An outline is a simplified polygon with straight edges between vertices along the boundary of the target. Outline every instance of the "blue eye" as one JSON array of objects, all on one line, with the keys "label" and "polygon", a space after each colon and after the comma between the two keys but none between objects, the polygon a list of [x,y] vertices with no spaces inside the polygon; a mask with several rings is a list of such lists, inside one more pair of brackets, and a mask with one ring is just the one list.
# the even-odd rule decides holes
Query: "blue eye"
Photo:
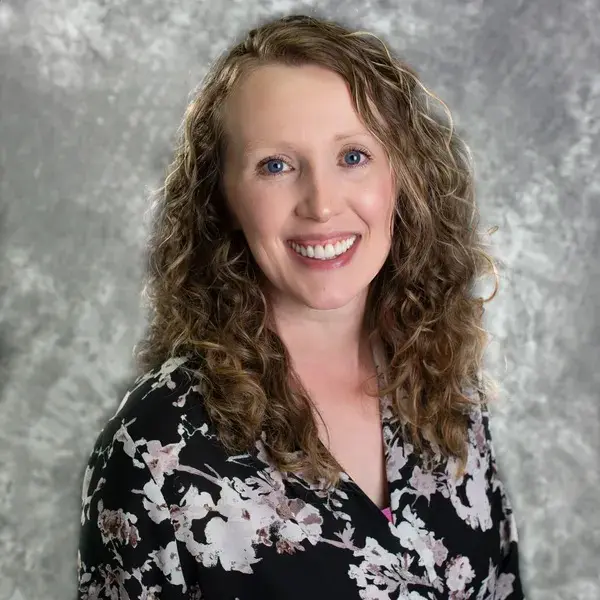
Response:
[{"label": "blue eye", "polygon": [[362,152],[358,150],[350,150],[345,154],[345,158],[349,156],[353,156],[356,158],[351,161],[346,163],[352,166],[359,164],[360,164],[360,154],[362,154]]},{"label": "blue eye", "polygon": [[[277,174],[281,172],[283,168],[283,161],[279,159],[272,159],[265,163],[266,167],[267,165],[267,170],[272,174]],[[275,165],[274,169],[272,167]]]}]

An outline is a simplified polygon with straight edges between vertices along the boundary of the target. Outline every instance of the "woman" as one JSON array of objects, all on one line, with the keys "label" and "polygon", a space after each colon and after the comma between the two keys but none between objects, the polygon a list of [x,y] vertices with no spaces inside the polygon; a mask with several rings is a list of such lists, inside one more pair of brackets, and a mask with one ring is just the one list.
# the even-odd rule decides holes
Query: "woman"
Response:
[{"label": "woman", "polygon": [[519,574],[516,531],[508,498],[497,475],[485,404],[490,381],[480,370],[487,335],[482,328],[483,300],[470,295],[477,276],[495,271],[476,230],[476,208],[466,146],[428,105],[433,96],[422,87],[414,71],[392,56],[378,39],[324,20],[294,15],[256,28],[216,63],[186,114],[181,143],[165,183],[150,248],[148,291],[153,311],[148,335],[138,350],[139,376],[96,442],[85,476],[79,557],[79,598],[239,599],[464,598],[498,600],[523,598]]}]

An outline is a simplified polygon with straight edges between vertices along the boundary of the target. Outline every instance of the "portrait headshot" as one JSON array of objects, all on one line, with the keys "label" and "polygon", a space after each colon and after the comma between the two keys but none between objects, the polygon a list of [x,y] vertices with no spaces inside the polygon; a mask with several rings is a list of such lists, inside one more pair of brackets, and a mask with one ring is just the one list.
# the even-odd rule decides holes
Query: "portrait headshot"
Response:
[{"label": "portrait headshot", "polygon": [[373,598],[523,598],[518,559],[518,537],[511,502],[497,468],[490,432],[486,373],[481,367],[487,339],[482,323],[485,300],[473,289],[479,278],[497,273],[479,229],[469,151],[447,114],[432,109],[438,99],[377,36],[311,16],[294,15],[271,20],[253,29],[214,64],[185,113],[175,157],[156,199],[145,292],[152,312],[147,334],[135,350],[140,374],[98,439],[85,472],[78,565],[80,598],[109,597],[180,599]]}]

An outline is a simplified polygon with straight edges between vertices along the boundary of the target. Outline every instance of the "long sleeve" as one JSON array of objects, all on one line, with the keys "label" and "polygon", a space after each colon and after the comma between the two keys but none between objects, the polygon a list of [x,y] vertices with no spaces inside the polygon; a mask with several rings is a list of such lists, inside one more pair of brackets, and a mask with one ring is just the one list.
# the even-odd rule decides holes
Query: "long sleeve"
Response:
[{"label": "long sleeve", "polygon": [[161,490],[123,424],[119,429],[109,426],[113,438],[107,440],[107,431],[98,438],[85,472],[82,493],[82,508],[77,570],[78,574],[78,600],[131,600],[135,599],[188,600],[201,598],[200,589],[185,581],[179,554],[186,551],[176,540],[168,506]]}]

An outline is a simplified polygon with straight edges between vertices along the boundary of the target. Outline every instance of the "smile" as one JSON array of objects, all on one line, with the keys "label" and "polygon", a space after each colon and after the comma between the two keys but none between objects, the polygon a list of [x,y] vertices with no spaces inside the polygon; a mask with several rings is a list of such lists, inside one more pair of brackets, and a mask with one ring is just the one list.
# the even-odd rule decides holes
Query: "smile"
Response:
[{"label": "smile", "polygon": [[354,245],[357,237],[355,234],[346,239],[338,241],[334,243],[327,243],[323,245],[301,245],[294,242],[290,242],[291,248],[298,254],[305,257],[317,260],[332,260],[345,253]]}]

